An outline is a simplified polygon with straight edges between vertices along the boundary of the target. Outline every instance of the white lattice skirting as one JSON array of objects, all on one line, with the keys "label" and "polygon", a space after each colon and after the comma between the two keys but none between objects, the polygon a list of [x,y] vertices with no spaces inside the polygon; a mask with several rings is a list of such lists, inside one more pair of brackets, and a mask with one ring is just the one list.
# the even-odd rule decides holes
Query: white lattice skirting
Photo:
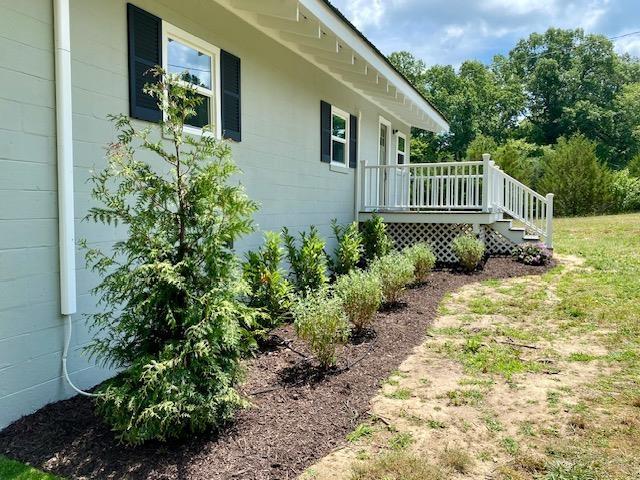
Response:
[{"label": "white lattice skirting", "polygon": [[[458,261],[451,249],[451,243],[453,239],[460,235],[474,232],[472,224],[439,224],[417,223],[387,223],[387,231],[394,242],[395,248],[399,250],[420,242],[425,242],[431,245],[438,261],[446,263],[452,263]],[[487,252],[491,255],[510,255],[515,244],[496,231],[489,225],[481,225],[479,233],[487,248]]]}]

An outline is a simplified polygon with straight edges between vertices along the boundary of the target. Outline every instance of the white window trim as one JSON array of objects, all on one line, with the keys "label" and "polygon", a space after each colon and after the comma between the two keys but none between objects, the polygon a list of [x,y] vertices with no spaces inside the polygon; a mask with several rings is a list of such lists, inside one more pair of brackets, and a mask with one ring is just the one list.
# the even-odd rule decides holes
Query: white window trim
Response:
[{"label": "white window trim", "polygon": [[[405,165],[408,164],[408,147],[407,136],[403,133],[398,131],[396,134],[396,153],[395,160],[397,165],[399,165],[398,158],[399,155],[402,155],[404,160],[403,164]],[[400,151],[399,147],[400,139],[404,139],[404,152]]]},{"label": "white window trim", "polygon": [[[344,168],[348,168],[349,163],[350,129],[350,114],[347,112],[332,105],[331,108],[331,146],[330,151],[331,165]],[[333,116],[335,115],[345,119],[345,139],[333,135]],[[345,145],[344,152],[345,152],[344,163],[333,161],[333,142],[336,141]]]},{"label": "white window trim", "polygon": [[[211,90],[198,86],[194,86],[197,92],[210,98],[209,110],[214,134],[219,140],[222,136],[222,125],[220,102],[221,97],[220,68],[220,49],[213,45],[167,22],[162,20],[162,67],[168,73],[168,42],[169,38],[174,39],[211,57],[211,64],[212,86]],[[184,130],[186,133],[199,136],[203,134],[203,129],[185,125]]]}]

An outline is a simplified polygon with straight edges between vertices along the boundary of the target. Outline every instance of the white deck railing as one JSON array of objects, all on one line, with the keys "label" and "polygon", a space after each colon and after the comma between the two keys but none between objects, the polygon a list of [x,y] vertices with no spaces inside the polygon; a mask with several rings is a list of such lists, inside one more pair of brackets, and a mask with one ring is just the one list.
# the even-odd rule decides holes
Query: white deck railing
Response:
[{"label": "white deck railing", "polygon": [[428,212],[458,211],[496,213],[504,213],[523,224],[526,230],[545,239],[547,246],[552,246],[553,194],[543,196],[505,173],[491,160],[489,155],[484,155],[482,161],[395,165],[371,165],[361,164],[361,210],[366,212],[397,211]]}]

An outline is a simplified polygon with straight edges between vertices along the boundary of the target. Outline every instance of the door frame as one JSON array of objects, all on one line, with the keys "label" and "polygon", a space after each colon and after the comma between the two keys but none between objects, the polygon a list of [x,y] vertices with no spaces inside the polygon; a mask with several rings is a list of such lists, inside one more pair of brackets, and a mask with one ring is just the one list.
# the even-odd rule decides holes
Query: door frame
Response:
[{"label": "door frame", "polygon": [[[392,127],[391,122],[382,116],[379,116],[377,140],[378,152],[378,166],[391,165],[390,160],[391,151]],[[389,169],[380,169],[380,174],[378,182],[379,184],[379,195],[382,202],[378,202],[379,204],[388,205],[390,200],[389,195]],[[385,158],[382,158],[380,140],[381,129],[382,125],[386,125],[386,135],[385,144],[386,152]]]}]

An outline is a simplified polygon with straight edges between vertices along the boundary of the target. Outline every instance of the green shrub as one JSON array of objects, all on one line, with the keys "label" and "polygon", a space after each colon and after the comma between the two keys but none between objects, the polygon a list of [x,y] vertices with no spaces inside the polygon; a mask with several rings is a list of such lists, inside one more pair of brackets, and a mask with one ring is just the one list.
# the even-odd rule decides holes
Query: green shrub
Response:
[{"label": "green shrub", "polygon": [[364,252],[364,257],[367,264],[387,254],[391,251],[393,244],[386,231],[386,226],[381,217],[373,214],[372,218],[362,223],[362,233]]},{"label": "green shrub", "polygon": [[295,303],[293,308],[294,324],[297,335],[308,344],[309,348],[314,354],[322,367],[326,368],[336,365],[336,351],[338,346],[346,343],[350,332],[348,320],[342,308],[342,303],[338,298],[327,296],[327,290],[323,288],[306,296],[301,298]]},{"label": "green shrub", "polygon": [[485,246],[483,242],[471,234],[465,234],[455,238],[452,243],[452,249],[460,264],[466,272],[471,272],[475,270],[483,259],[485,252]]},{"label": "green shrub", "polygon": [[640,178],[640,154],[637,154],[631,159],[627,165],[626,169],[628,170],[630,175],[637,178]]},{"label": "green shrub", "polygon": [[596,145],[580,134],[567,140],[561,137],[554,149],[545,151],[543,174],[538,186],[542,193],[554,192],[554,213],[559,216],[585,216],[607,211],[610,203],[610,186],[606,168],[600,164],[596,155]]},{"label": "green shrub", "polygon": [[301,294],[317,291],[328,282],[327,273],[327,257],[324,250],[325,242],[321,239],[315,226],[311,226],[309,232],[300,232],[300,246],[298,248],[294,237],[290,235],[286,226],[283,230],[284,240],[291,272],[291,279],[296,291]]},{"label": "green shrub", "polygon": [[420,282],[425,282],[436,263],[436,258],[429,245],[425,243],[419,243],[405,249],[403,253],[407,256],[412,263],[414,268],[414,273],[415,281]]},{"label": "green shrub", "polygon": [[360,270],[352,270],[350,273],[339,277],[334,288],[335,295],[340,299],[344,312],[356,331],[360,331],[370,325],[375,314],[381,305],[382,299],[382,288],[381,283],[378,277],[372,273]]},{"label": "green shrub", "polygon": [[[90,209],[86,219],[108,225],[125,225],[126,238],[114,244],[111,252],[105,254],[99,249],[86,249],[87,266],[103,278],[93,292],[99,298],[100,312],[88,316],[93,329],[99,332],[87,351],[103,364],[122,370],[120,374],[104,383],[99,390],[97,410],[122,441],[132,444],[185,436],[207,430],[228,420],[236,409],[246,404],[234,387],[241,373],[240,360],[252,338],[247,331],[255,325],[256,311],[241,302],[240,298],[247,293],[238,261],[229,245],[252,230],[251,216],[256,207],[232,178],[239,172],[230,157],[230,147],[209,135],[188,137],[183,134],[185,117],[191,116],[202,99],[175,77],[156,69],[157,83],[145,87],[163,109],[162,133],[171,146],[166,150],[159,131],[153,138],[151,129],[137,130],[126,115],[113,117],[119,138],[107,149],[107,167],[89,178],[93,185],[92,195],[99,205]],[[145,156],[156,153],[161,164],[156,169],[137,156],[141,150]]]},{"label": "green shrub", "polygon": [[407,256],[394,252],[375,260],[371,266],[370,271],[380,279],[384,300],[388,303],[397,303],[402,293],[407,285],[414,281],[414,266]]},{"label": "green shrub", "polygon": [[348,273],[358,265],[361,259],[363,251],[363,243],[362,236],[358,228],[358,223],[354,222],[345,227],[338,225],[335,219],[332,222],[332,229],[338,244],[334,252],[334,259],[332,263],[332,269],[335,275],[342,275]]},{"label": "green shrub", "polygon": [[612,172],[610,175],[610,180],[609,184],[611,188],[610,192],[611,198],[611,206],[610,211],[614,213],[628,212],[632,212],[640,210],[640,178],[634,177],[626,170]]},{"label": "green shrub", "polygon": [[286,279],[281,268],[284,252],[281,246],[281,235],[276,232],[265,232],[265,244],[257,251],[251,251],[246,254],[246,260],[243,265],[244,277],[249,287],[248,300],[248,305],[262,310],[266,315],[268,322],[262,326],[268,328],[275,326],[290,309],[292,288],[290,284]]}]

